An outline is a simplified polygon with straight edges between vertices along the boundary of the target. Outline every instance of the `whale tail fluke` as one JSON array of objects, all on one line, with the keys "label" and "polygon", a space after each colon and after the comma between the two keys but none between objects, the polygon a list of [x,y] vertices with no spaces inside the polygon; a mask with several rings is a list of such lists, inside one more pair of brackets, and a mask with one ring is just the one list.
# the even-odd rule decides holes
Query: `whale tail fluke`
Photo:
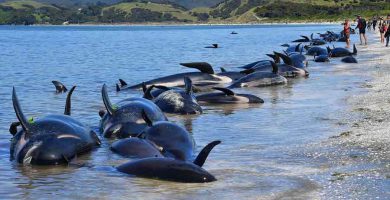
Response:
[{"label": "whale tail fluke", "polygon": [[206,160],[209,154],[213,148],[217,145],[221,143],[221,141],[217,140],[218,141],[214,141],[205,146],[201,151],[193,162],[194,164],[200,166],[198,167],[202,167]]},{"label": "whale tail fluke", "polygon": [[65,85],[58,81],[52,81],[52,82],[54,85],[56,89],[56,93],[62,93],[67,92],[67,87],[66,89]]},{"label": "whale tail fluke", "polygon": [[77,86],[73,86],[69,92],[67,96],[66,101],[64,113],[64,115],[66,115],[70,116],[71,114],[71,98],[72,94],[76,87]]}]

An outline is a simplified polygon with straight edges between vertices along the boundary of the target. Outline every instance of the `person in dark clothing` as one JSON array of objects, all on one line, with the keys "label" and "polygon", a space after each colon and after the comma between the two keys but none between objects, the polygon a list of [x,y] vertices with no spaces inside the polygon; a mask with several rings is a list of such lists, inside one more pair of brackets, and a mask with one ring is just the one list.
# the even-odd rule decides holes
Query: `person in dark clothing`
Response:
[{"label": "person in dark clothing", "polygon": [[386,47],[389,47],[390,33],[390,26],[389,24],[386,32],[384,36],[386,39]]},{"label": "person in dark clothing", "polygon": [[373,29],[375,32],[375,30],[377,23],[377,17],[374,17],[373,22]]},{"label": "person in dark clothing", "polygon": [[355,28],[355,29],[359,29],[360,39],[360,40],[361,43],[359,44],[363,45],[363,39],[366,46],[367,44],[367,39],[365,34],[367,23],[366,25],[366,20],[359,15],[360,16],[357,16],[358,23],[356,27]]}]

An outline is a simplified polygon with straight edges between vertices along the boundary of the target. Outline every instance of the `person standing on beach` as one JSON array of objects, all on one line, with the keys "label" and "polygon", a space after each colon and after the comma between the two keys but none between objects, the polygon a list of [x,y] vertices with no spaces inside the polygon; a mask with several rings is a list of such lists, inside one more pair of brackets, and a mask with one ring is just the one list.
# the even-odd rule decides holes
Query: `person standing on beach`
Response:
[{"label": "person standing on beach", "polygon": [[387,31],[388,26],[387,25],[385,21],[382,21],[380,26],[379,29],[380,33],[381,43],[384,44],[384,37],[385,39],[384,35]]},{"label": "person standing on beach", "polygon": [[370,19],[367,24],[367,30],[370,31],[371,31],[372,22]]},{"label": "person standing on beach", "polygon": [[346,44],[347,44],[346,48],[349,48],[350,46],[350,31],[351,27],[350,29],[350,24],[348,19],[346,19],[344,25],[344,30],[343,28],[344,32],[344,35],[346,39]]},{"label": "person standing on beach", "polygon": [[356,27],[354,28],[356,29],[358,28],[359,29],[360,41],[361,43],[359,44],[363,45],[363,39],[365,43],[366,46],[367,44],[367,39],[365,34],[366,28],[366,20],[359,15],[357,17],[358,23]]},{"label": "person standing on beach", "polygon": [[375,31],[376,26],[377,22],[377,17],[374,17],[373,20],[373,30]]},{"label": "person standing on beach", "polygon": [[386,39],[386,47],[389,47],[390,33],[390,27],[388,26],[387,30],[384,36]]}]

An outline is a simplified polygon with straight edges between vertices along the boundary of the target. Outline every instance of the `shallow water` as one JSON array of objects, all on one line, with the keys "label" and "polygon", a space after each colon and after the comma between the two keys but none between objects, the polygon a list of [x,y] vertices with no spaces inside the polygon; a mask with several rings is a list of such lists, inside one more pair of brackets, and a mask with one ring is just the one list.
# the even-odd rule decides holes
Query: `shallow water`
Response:
[{"label": "shallow water", "polygon": [[[263,88],[238,89],[237,91],[256,94],[265,100],[264,105],[236,106],[205,106],[203,115],[183,117],[169,116],[170,119],[186,127],[195,138],[197,153],[206,143],[219,139],[223,143],[214,149],[203,167],[216,176],[218,181],[205,184],[184,184],[130,177],[115,171],[113,167],[128,160],[112,153],[108,148],[112,141],[104,139],[101,147],[90,154],[78,158],[72,166],[44,167],[21,166],[9,160],[9,141],[11,136],[8,132],[9,124],[16,120],[11,101],[12,86],[16,87],[25,115],[38,118],[50,113],[62,113],[66,96],[55,94],[51,80],[59,80],[69,87],[78,85],[73,95],[72,115],[83,123],[96,127],[99,122],[98,110],[103,107],[100,91],[103,82],[108,84],[113,102],[131,96],[140,96],[139,92],[114,93],[118,77],[130,83],[137,83],[164,75],[193,70],[178,66],[180,62],[206,61],[212,64],[218,72],[219,66],[233,71],[239,66],[261,59],[266,59],[265,54],[283,48],[279,46],[303,35],[331,30],[337,31],[341,27],[333,25],[285,25],[281,26],[186,26],[178,27],[84,26],[66,27],[60,26],[40,27],[0,26],[0,133],[0,198],[113,198],[117,199],[140,198],[212,198],[252,198],[263,199],[287,197],[318,199],[322,186],[320,181],[313,179],[311,175],[321,172],[321,168],[309,161],[307,156],[293,153],[306,144],[323,140],[343,129],[339,121],[347,107],[346,98],[363,90],[358,87],[367,79],[360,65],[341,64],[338,58],[327,64],[309,63],[310,77],[292,80],[287,85]],[[202,48],[212,43],[220,44],[220,49],[208,49]],[[234,30],[240,34],[234,35],[228,34]]]}]

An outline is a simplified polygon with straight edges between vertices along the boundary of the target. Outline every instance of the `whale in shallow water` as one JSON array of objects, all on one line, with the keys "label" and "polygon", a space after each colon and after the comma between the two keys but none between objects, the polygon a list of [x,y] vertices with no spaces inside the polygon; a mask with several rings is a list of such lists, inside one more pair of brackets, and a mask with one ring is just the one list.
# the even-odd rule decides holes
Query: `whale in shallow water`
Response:
[{"label": "whale in shallow water", "polygon": [[160,157],[164,157],[161,152],[162,150],[157,145],[150,141],[145,139],[143,139],[136,137],[130,137],[132,138],[127,138],[118,140],[113,143],[110,147],[111,150],[116,153],[120,155],[125,157],[136,158]]},{"label": "whale in shallow water", "polygon": [[181,160],[191,160],[193,153],[193,140],[189,132],[184,128],[174,123],[168,121],[152,122],[151,120],[145,112],[143,112],[143,117],[148,126],[145,130],[136,137],[145,139],[154,143],[162,153],[165,157],[169,157]]},{"label": "whale in shallow water", "polygon": [[[210,64],[205,62],[196,62],[192,63],[181,63],[180,65],[191,68],[197,69],[201,72],[189,72],[176,74],[158,78],[143,82],[148,87],[152,85],[160,85],[168,87],[184,86],[184,77],[187,77],[191,79],[194,85],[199,86],[204,86],[220,84],[229,83],[233,80],[228,77],[215,74],[214,70]],[[133,89],[142,89],[143,83],[138,84],[130,86],[124,81],[120,78],[121,86],[120,90]]]},{"label": "whale in shallow water", "polygon": [[252,73],[246,76],[241,78],[238,80],[233,82],[228,88],[251,87],[261,87],[275,85],[287,84],[287,79],[284,77],[278,74],[278,69],[277,65],[273,62],[272,66],[273,68],[272,72],[268,72],[260,71]]},{"label": "whale in shallow water", "polygon": [[102,91],[102,97],[103,101],[106,111],[103,115],[100,123],[100,127],[104,137],[109,138],[113,137],[122,138],[126,138],[130,136],[135,136],[142,132],[147,125],[144,121],[142,115],[142,111],[144,111],[150,116],[151,120],[156,121],[165,121],[168,119],[166,117],[159,107],[155,105],[152,101],[142,98],[131,98],[125,99],[114,104],[112,104],[109,98],[107,91],[107,86],[103,84]]},{"label": "whale in shallow water", "polygon": [[264,103],[264,100],[254,95],[248,94],[241,94],[235,93],[231,90],[227,88],[222,88],[214,87],[213,89],[220,91],[221,92],[216,92],[201,94],[196,96],[197,101],[200,103],[221,104],[236,104],[255,103]]},{"label": "whale in shallow water", "polygon": [[358,63],[357,59],[354,57],[352,56],[348,56],[340,60],[343,62],[346,63]]},{"label": "whale in shallow water", "polygon": [[12,139],[10,150],[11,159],[23,164],[44,165],[53,165],[69,163],[72,159],[79,155],[86,153],[100,145],[100,141],[95,132],[70,116],[71,112],[71,96],[75,88],[74,86],[69,92],[67,97],[64,115],[49,115],[37,120],[27,120],[24,115],[18,100],[15,88],[13,90],[12,98],[14,110],[19,121],[19,123],[14,123],[10,127],[20,124],[23,128],[15,134],[16,127],[11,128],[11,133],[15,133]]},{"label": "whale in shallow water", "polygon": [[184,114],[184,115],[189,114],[200,114],[204,111],[202,109],[197,102],[195,96],[193,95],[192,88],[192,81],[188,77],[184,77],[185,85],[185,90],[168,90],[162,93],[156,97],[153,101],[163,112],[169,113]]},{"label": "whale in shallow water", "polygon": [[139,177],[157,179],[164,180],[187,183],[202,183],[216,181],[217,179],[211,174],[204,169],[202,167],[210,152],[215,146],[221,143],[220,141],[213,141],[204,147],[197,157],[193,162],[187,161],[178,160],[171,158],[146,158],[128,162],[124,164],[117,166],[116,169],[120,172]]},{"label": "whale in shallow water", "polygon": [[353,48],[353,52],[351,52],[346,48],[341,47],[337,47],[332,49],[328,47],[327,48],[330,55],[330,57],[343,57],[348,56],[357,55],[357,49],[354,43]]}]

